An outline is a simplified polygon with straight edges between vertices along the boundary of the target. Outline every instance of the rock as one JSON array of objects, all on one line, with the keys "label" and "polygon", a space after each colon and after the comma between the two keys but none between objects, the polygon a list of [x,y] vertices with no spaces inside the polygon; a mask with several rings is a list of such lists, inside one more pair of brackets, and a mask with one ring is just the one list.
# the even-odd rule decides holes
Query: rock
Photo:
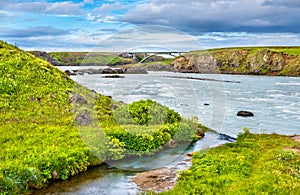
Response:
[{"label": "rock", "polygon": [[114,110],[118,108],[120,107],[114,104],[112,104],[112,109]]},{"label": "rock", "polygon": [[106,75],[108,76],[103,76],[103,78],[126,78],[124,76],[116,75]]},{"label": "rock", "polygon": [[85,113],[81,113],[75,118],[75,122],[80,125],[86,126],[92,123],[92,117],[91,117],[89,112],[87,111],[83,112]]},{"label": "rock", "polygon": [[247,111],[239,111],[237,114],[237,116],[246,117],[252,117],[255,115],[251,112]]},{"label": "rock", "polygon": [[143,190],[156,192],[160,192],[168,190],[172,188],[176,183],[176,177],[177,177],[176,173],[176,169],[171,169],[161,168],[163,169],[153,170],[136,174],[136,176],[132,178],[132,182],[133,180],[137,185],[139,187]]},{"label": "rock", "polygon": [[170,139],[168,143],[165,145],[168,147],[173,148],[177,146],[176,142],[172,139]]},{"label": "rock", "polygon": [[204,134],[202,129],[198,127],[197,130],[197,132],[199,135],[203,135]]},{"label": "rock", "polygon": [[146,69],[139,67],[132,67],[134,68],[129,68],[125,69],[124,73],[127,74],[148,74],[148,71],[147,73]]},{"label": "rock", "polygon": [[50,174],[52,175],[52,179],[54,179],[54,180],[58,178],[58,174],[56,170],[55,170]]},{"label": "rock", "polygon": [[83,104],[87,104],[87,100],[85,98],[78,94],[74,93],[71,94],[73,94],[70,98],[70,102],[71,104],[76,103]]},{"label": "rock", "polygon": [[40,51],[31,51],[29,52],[39,58],[43,59],[55,66],[60,66],[59,62],[52,57],[46,52]]},{"label": "rock", "polygon": [[102,73],[103,74],[115,74],[118,73],[114,70],[110,68],[105,68]]},{"label": "rock", "polygon": [[187,153],[186,155],[191,157],[192,156],[197,153],[195,152],[189,152],[191,153]]}]

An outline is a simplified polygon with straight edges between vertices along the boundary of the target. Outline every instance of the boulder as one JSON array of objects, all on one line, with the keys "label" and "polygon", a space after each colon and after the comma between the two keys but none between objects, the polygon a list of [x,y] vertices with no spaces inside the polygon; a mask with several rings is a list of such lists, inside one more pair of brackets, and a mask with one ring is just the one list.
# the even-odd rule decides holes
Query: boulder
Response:
[{"label": "boulder", "polygon": [[88,111],[84,111],[86,112],[81,113],[75,118],[75,122],[80,125],[86,126],[92,123],[92,117],[91,117],[89,112]]},{"label": "boulder", "polygon": [[87,100],[82,96],[78,94],[74,93],[72,93],[72,96],[70,98],[70,102],[71,104],[76,103],[83,104],[87,104]]},{"label": "boulder", "polygon": [[254,115],[252,112],[248,111],[239,111],[237,114],[237,116],[246,117],[253,117]]},{"label": "boulder", "polygon": [[105,68],[102,73],[103,74],[115,74],[118,72],[110,68]]}]

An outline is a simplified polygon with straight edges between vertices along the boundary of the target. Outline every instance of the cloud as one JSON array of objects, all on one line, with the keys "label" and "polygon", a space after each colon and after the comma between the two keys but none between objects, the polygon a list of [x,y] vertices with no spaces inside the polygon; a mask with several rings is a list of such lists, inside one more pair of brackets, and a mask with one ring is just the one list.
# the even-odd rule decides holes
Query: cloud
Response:
[{"label": "cloud", "polygon": [[69,33],[68,31],[64,30],[49,26],[39,26],[37,27],[21,29],[2,28],[0,30],[0,37],[19,38],[35,37],[48,36],[58,36],[65,35]]},{"label": "cloud", "polygon": [[118,11],[123,10],[128,8],[128,6],[124,5],[119,2],[114,2],[116,3],[108,4],[103,4],[99,7],[92,10],[94,11],[91,12],[95,13],[100,12],[100,13],[107,12],[111,11],[118,10]]},{"label": "cloud", "polygon": [[286,7],[294,9],[296,8],[296,9],[300,8],[300,1],[298,0],[264,0],[264,3],[263,1],[262,5],[269,6],[273,6],[278,7],[276,6]]},{"label": "cloud", "polygon": [[[209,32],[213,31],[228,32],[236,31],[241,32],[247,31],[250,32],[300,32],[300,20],[295,20],[295,18],[300,18],[300,9],[290,9],[283,5],[283,0],[272,1],[270,0],[216,0],[190,0],[188,3],[183,0],[154,0],[150,2],[138,5],[134,8],[128,11],[121,20],[127,22],[139,25],[140,24],[154,24],[172,26],[191,33],[196,34],[200,32]],[[287,2],[298,2],[290,0]]]},{"label": "cloud", "polygon": [[120,14],[119,13],[129,8],[128,6],[123,4],[119,2],[114,2],[116,3],[105,3],[103,4],[99,7],[94,8],[91,12],[87,14],[87,20],[89,20],[99,22],[103,22],[110,23],[114,22],[115,23],[120,23],[119,18],[123,16]]},{"label": "cloud", "polygon": [[296,46],[300,44],[300,34],[296,33],[258,33],[238,32],[211,32],[207,33],[203,33],[202,35],[198,35],[197,38],[199,42],[203,47],[208,48],[230,47],[245,46]]},{"label": "cloud", "polygon": [[83,3],[86,4],[94,4],[94,0],[84,0]]},{"label": "cloud", "polygon": [[7,10],[24,12],[39,13],[49,14],[66,15],[82,15],[84,11],[80,10],[83,5],[82,3],[78,3],[78,4],[68,1],[64,2],[58,2],[50,3],[43,1],[39,2],[25,2],[11,3],[7,4],[6,8],[5,9]]}]

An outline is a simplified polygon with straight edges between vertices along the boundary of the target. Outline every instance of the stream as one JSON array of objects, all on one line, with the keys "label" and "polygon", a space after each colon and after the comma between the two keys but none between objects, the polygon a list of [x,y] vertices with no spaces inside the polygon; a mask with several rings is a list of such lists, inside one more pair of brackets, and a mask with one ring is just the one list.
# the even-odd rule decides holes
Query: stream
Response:
[{"label": "stream", "polygon": [[112,195],[135,194],[141,193],[141,189],[139,189],[135,183],[131,181],[132,177],[141,172],[159,168],[175,169],[179,171],[191,167],[191,157],[187,156],[188,153],[201,150],[205,152],[210,148],[226,143],[235,141],[229,137],[212,132],[207,132],[204,138],[189,146],[185,144],[179,146],[175,148],[170,148],[162,150],[153,156],[145,156],[140,158],[138,157],[115,162],[112,164],[106,164],[96,167],[91,168],[87,171],[76,176],[68,180],[54,183],[43,189],[35,191],[33,194],[38,195],[42,195],[46,194],[49,195],[64,194],[68,195],[72,194],[81,195],[93,194],[98,195]]}]

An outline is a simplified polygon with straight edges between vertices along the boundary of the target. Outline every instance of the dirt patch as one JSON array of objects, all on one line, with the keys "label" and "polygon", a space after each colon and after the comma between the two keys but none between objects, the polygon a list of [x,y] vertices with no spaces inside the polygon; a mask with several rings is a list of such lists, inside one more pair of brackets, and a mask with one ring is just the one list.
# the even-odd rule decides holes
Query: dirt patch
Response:
[{"label": "dirt patch", "polygon": [[293,136],[292,139],[293,141],[298,142],[300,143],[300,136]]},{"label": "dirt patch", "polygon": [[[284,148],[284,150],[288,150],[293,151],[299,154],[300,154],[300,149],[298,148],[292,148],[286,147],[288,148]],[[291,137],[292,140],[296,142],[300,143],[300,136],[295,136]]]},{"label": "dirt patch", "polygon": [[134,177],[131,179],[143,190],[157,192],[167,191],[168,190],[172,188],[176,183],[177,176],[176,173],[176,169],[170,169],[162,168],[164,169],[160,169],[141,173],[139,173]]}]

